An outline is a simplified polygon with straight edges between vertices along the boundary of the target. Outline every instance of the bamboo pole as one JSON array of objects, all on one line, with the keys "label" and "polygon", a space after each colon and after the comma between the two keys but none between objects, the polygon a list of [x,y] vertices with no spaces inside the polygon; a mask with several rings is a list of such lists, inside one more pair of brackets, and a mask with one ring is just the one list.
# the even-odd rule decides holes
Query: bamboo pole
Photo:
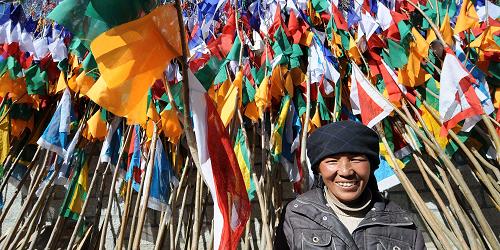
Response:
[{"label": "bamboo pole", "polygon": [[[2,193],[4,190],[5,186],[6,186],[11,175],[14,170],[16,165],[19,161],[22,154],[24,152],[25,146],[23,146],[21,150],[18,154],[17,156],[8,169],[8,172],[4,175],[4,179],[2,181],[0,189],[0,193]],[[38,155],[40,147],[39,146],[32,161],[29,165],[33,164],[34,161]],[[27,167],[27,173],[29,173],[29,167]],[[6,166],[4,166],[4,169],[6,169]]]},{"label": "bamboo pole", "polygon": [[[424,160],[415,153],[413,151],[412,155],[416,162],[420,172],[425,182],[439,206],[452,230],[455,236],[458,240],[460,244],[462,249],[469,249],[469,248],[464,239],[461,232],[456,219],[447,208],[428,176],[423,166]],[[419,153],[421,153],[413,136],[409,128],[405,127],[409,135],[409,142],[412,147]]]},{"label": "bamboo pole", "polygon": [[[24,184],[28,179],[29,175],[28,171],[22,178],[18,184],[17,183],[16,189],[13,195],[7,204],[2,210],[2,213],[0,217],[0,225],[4,223],[3,222],[10,209],[16,198],[19,193],[24,185]],[[40,169],[44,170],[43,169],[46,164],[47,163],[43,164],[44,163],[40,164],[37,164],[36,170]],[[44,162],[47,162],[49,152],[47,152]],[[35,163],[35,160],[31,161]]]},{"label": "bamboo pole", "polygon": [[132,221],[128,242],[127,249],[130,250],[132,249],[135,233],[135,232],[137,221],[136,219],[139,213],[141,202],[140,203],[141,197],[143,193],[144,186],[146,175],[142,173],[141,180],[141,181],[137,195],[134,208],[134,212],[132,217]]},{"label": "bamboo pole", "polygon": [[493,172],[496,178],[496,182],[498,185],[498,181],[500,181],[500,170],[487,161],[474,147],[471,147],[470,149],[473,154],[478,158],[481,163]]},{"label": "bamboo pole", "polygon": [[122,249],[125,233],[128,223],[128,219],[130,212],[131,201],[133,192],[132,191],[132,180],[128,180],[126,190],[126,195],[124,207],[124,212],[122,216],[121,221],[119,235],[116,245],[115,249],[121,250]]},{"label": "bamboo pole", "polygon": [[[30,202],[34,195],[34,192],[33,192],[29,194],[30,199],[29,197],[28,199],[23,206],[17,220],[8,236],[7,237],[3,245],[2,249],[10,249],[15,246],[13,245],[15,244],[11,245],[15,233],[17,236],[18,230],[18,229],[21,223],[21,219],[23,218],[25,213],[27,212],[28,206]],[[61,166],[60,164],[56,164],[54,172],[50,178],[46,186],[43,188],[41,193],[39,197],[29,215],[28,218],[32,218],[34,216],[33,215],[41,204],[43,199],[47,193],[50,187],[54,181]]]},{"label": "bamboo pole", "polygon": [[[445,227],[441,226],[439,222],[426,206],[424,202],[407,177],[401,169],[388,143],[383,130],[378,125],[378,131],[382,141],[386,149],[389,154],[391,162],[393,163],[393,168],[394,172],[397,176],[403,186],[405,190],[412,199],[411,200],[418,209],[420,214],[429,225],[436,234],[436,236],[445,249],[453,249],[453,244],[457,244],[456,239],[450,231]],[[460,246],[454,245],[458,248]]]},{"label": "bamboo pole", "polygon": [[90,185],[87,194],[87,196],[82,206],[77,222],[73,231],[70,237],[70,239],[68,243],[67,250],[68,250],[72,249],[75,240],[80,226],[83,219],[84,215],[85,212],[93,190],[98,176],[98,174],[101,168],[101,161],[100,156],[96,165]]},{"label": "bamboo pole", "polygon": [[[394,110],[406,123],[410,125],[419,138],[421,138],[425,143],[431,147],[434,152],[436,152],[440,159],[441,159],[453,178],[457,183],[460,190],[464,195],[464,196],[469,203],[480,225],[483,230],[485,237],[489,243],[491,247],[500,249],[500,245],[498,241],[480,208],[471,191],[467,185],[461,174],[448,157],[441,148],[437,144],[432,142],[418,129],[413,120],[409,118],[398,108],[391,104],[393,106]],[[370,87],[374,88],[373,86]]]},{"label": "bamboo pole", "polygon": [[262,225],[262,229],[264,237],[262,239],[261,237],[261,242],[265,242],[261,244],[261,249],[263,249],[262,245],[265,244],[265,249],[269,250],[272,249],[272,240],[268,222],[268,216],[263,202],[264,198],[261,189],[260,182],[259,182],[255,173],[253,173],[252,176],[256,189],[257,197],[258,197],[261,215]]},{"label": "bamboo pole", "polygon": [[[470,150],[458,137],[451,129],[447,131],[452,138],[459,146],[469,160],[472,165],[478,173],[479,180],[483,183],[488,191],[492,195],[494,203],[500,204],[500,194],[493,186],[489,180],[484,170],[473,154]],[[429,134],[430,134],[422,118],[419,113],[414,106],[410,102],[410,106],[414,112],[417,116],[420,122],[424,126],[424,131]],[[430,109],[426,103],[424,106],[438,123],[441,124],[434,110]],[[431,136],[429,137],[436,143],[435,139]],[[407,106],[403,105],[403,109]]]},{"label": "bamboo pole", "polygon": [[194,219],[193,232],[193,236],[191,244],[191,248],[192,250],[196,250],[198,247],[198,242],[200,227],[199,229],[200,223],[200,210],[201,202],[202,184],[203,186],[201,174],[198,170],[197,174],[196,183],[195,199],[194,210]]},{"label": "bamboo pole", "polygon": [[[160,224],[156,242],[155,243],[155,250],[159,250],[162,249],[164,238],[165,231],[167,227],[170,223],[171,226],[171,218],[173,215],[173,210],[170,212],[168,210],[164,212],[163,217]],[[179,189],[182,187],[182,183],[180,181],[178,187],[173,190],[170,195],[169,200],[169,206],[174,207],[176,202],[175,195],[174,195],[177,191]],[[183,174],[183,175],[187,172],[184,169]],[[183,177],[182,175],[181,180],[182,182],[183,180],[184,175]]]},{"label": "bamboo pole", "polygon": [[307,135],[309,126],[311,102],[311,86],[310,88],[311,80],[311,74],[310,69],[308,73],[308,78],[306,86],[306,111],[304,119],[304,124],[301,137],[300,159],[301,165],[304,175],[302,185],[302,189],[304,190],[306,189],[311,185],[307,182],[309,181],[308,176],[307,157],[306,153],[307,143]]},{"label": "bamboo pole", "polygon": [[47,244],[46,249],[50,250],[54,248],[54,245],[53,245],[58,237],[60,230],[62,227],[65,221],[65,217],[63,215],[59,214],[57,218],[56,222],[53,228],[52,232],[50,236]]},{"label": "bamboo pole", "polygon": [[175,6],[177,11],[177,15],[179,28],[181,39],[181,44],[182,50],[181,61],[183,81],[183,90],[182,95],[183,101],[184,129],[186,136],[187,142],[191,156],[193,160],[199,171],[201,171],[201,166],[198,157],[198,153],[196,145],[196,138],[195,138],[189,114],[190,108],[189,83],[187,57],[189,53],[186,40],[186,34],[182,14],[182,10],[180,0],[175,0]]},{"label": "bamboo pole", "polygon": [[[3,248],[7,247],[10,242],[12,239],[12,234],[17,231],[20,224],[29,208],[29,206],[35,195],[35,188],[33,188],[29,193],[27,197],[26,201],[24,201],[23,206],[20,211],[20,212],[12,229],[7,235],[4,242],[3,247]],[[3,213],[1,219],[0,217],[0,222],[4,223],[3,222],[7,213],[7,212]],[[46,160],[45,164],[48,164],[48,153],[46,156]],[[41,180],[41,176],[37,181],[37,187]],[[52,175],[52,180],[55,176],[56,175]],[[56,165],[56,168],[58,168],[58,165]],[[45,168],[45,165],[42,167]]]},{"label": "bamboo pole", "polygon": [[144,191],[142,195],[142,206],[139,217],[133,245],[133,249],[139,249],[140,241],[144,224],[145,218],[146,213],[148,208],[147,205],[149,200],[152,178],[153,174],[154,162],[156,148],[158,133],[156,123],[154,127],[152,139],[149,152],[149,159],[146,171],[144,174],[146,175],[145,183],[145,187]]},{"label": "bamboo pole", "polygon": [[[106,164],[106,167],[103,172],[102,175],[98,189],[99,190],[100,190],[99,194],[97,197],[97,203],[95,208],[96,214],[93,221],[91,229],[89,238],[89,242],[88,244],[90,249],[97,249],[99,244],[100,236],[99,223],[100,225],[101,212],[106,188],[107,178],[108,180],[107,175],[110,169],[110,164]],[[86,239],[81,239],[80,242],[84,241]]]},{"label": "bamboo pole", "polygon": [[[105,215],[99,242],[99,249],[104,249],[104,246],[106,238],[107,232],[107,228],[113,202],[112,197],[113,199],[113,194],[115,191],[116,180],[117,180],[119,169],[118,170],[119,165],[116,167],[111,184],[110,190],[108,196],[108,201]],[[122,148],[122,152],[119,157],[118,161],[118,165],[121,161],[122,156],[123,158],[123,152],[124,152],[123,148],[129,143],[133,129],[132,127],[129,127],[128,131],[127,136],[124,143]],[[108,165],[110,164],[109,162]]]},{"label": "bamboo pole", "polygon": [[[173,243],[174,249],[178,246],[177,245],[179,238],[181,227],[183,220],[184,213],[185,209],[185,206],[187,198],[187,192],[190,187],[190,185],[187,185],[184,191],[179,217],[178,215],[178,220],[179,218],[177,225],[174,239]],[[187,245],[187,242],[186,243]]]},{"label": "bamboo pole", "polygon": [[[51,198],[53,198],[54,194],[52,191],[51,194],[46,198],[45,203],[46,205],[40,210],[39,211],[33,219],[33,223],[29,223],[29,226],[22,241],[21,240],[22,244],[18,247],[15,249],[24,249],[29,241],[34,230],[36,230],[40,224],[42,219],[44,216],[49,206],[47,205]],[[36,232],[35,239],[32,241],[36,241],[36,238],[38,234]],[[18,236],[22,236],[22,234],[18,234]],[[18,242],[15,239],[14,242]]]}]

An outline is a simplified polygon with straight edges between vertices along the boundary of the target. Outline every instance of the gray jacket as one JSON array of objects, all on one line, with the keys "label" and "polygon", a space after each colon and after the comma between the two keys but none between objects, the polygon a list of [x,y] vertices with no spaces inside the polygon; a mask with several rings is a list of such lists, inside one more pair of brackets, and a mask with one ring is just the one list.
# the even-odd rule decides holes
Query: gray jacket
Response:
[{"label": "gray jacket", "polygon": [[274,249],[350,249],[354,250],[371,249],[383,250],[414,249],[425,249],[424,241],[421,233],[416,227],[408,213],[392,202],[385,200],[374,201],[372,208],[351,235],[347,229],[339,220],[331,208],[327,206],[322,189],[316,188],[301,195],[287,205],[277,230],[274,245]]}]

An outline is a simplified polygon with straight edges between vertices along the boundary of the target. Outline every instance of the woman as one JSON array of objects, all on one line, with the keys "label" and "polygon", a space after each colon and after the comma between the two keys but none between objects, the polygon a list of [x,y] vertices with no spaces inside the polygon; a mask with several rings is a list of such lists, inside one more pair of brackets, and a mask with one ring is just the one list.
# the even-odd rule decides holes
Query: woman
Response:
[{"label": "woman", "polygon": [[276,233],[275,249],[395,249],[425,249],[424,241],[421,233],[416,227],[409,214],[394,203],[384,199],[380,196],[374,174],[379,162],[379,139],[377,133],[371,129],[359,123],[351,121],[341,121],[324,126],[314,131],[307,140],[307,153],[316,179],[315,188],[299,196],[287,205]]}]

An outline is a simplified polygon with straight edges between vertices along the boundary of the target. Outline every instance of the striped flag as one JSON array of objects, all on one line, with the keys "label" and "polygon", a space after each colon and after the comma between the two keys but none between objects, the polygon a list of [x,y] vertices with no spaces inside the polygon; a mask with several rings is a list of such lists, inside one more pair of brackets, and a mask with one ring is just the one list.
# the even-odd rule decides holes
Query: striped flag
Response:
[{"label": "striped flag", "polygon": [[439,100],[439,114],[443,125],[441,129],[441,135],[446,135],[448,130],[456,126],[460,121],[477,115],[484,114],[481,104],[474,87],[476,80],[465,68],[451,50],[447,49],[441,72]]},{"label": "striped flag", "polygon": [[370,127],[372,127],[389,115],[392,112],[393,108],[389,101],[383,98],[381,94],[376,90],[374,86],[370,86],[371,84],[366,78],[355,63],[351,63],[352,67],[351,81],[350,100],[353,114],[356,115],[360,114],[361,116],[362,123]]},{"label": "striped flag", "polygon": [[190,70],[188,74],[190,93],[190,101],[193,117],[193,125],[197,143],[198,156],[201,166],[201,173],[211,193],[214,204],[214,249],[236,249],[250,214],[250,205],[244,181],[233,149],[228,135],[212,101],[201,84],[196,78]]},{"label": "striped flag", "polygon": [[81,211],[84,202],[87,196],[88,190],[88,160],[84,155],[83,151],[79,151],[75,153],[76,155],[76,162],[70,184],[66,193],[66,195],[61,209],[61,213],[64,217],[74,219],[72,220],[77,220]]},{"label": "striped flag", "polygon": [[249,198],[249,201],[253,199],[256,189],[251,175],[252,173],[249,156],[248,154],[249,150],[246,145],[244,135],[241,127],[238,131],[235,141],[234,149],[238,162],[242,175]]}]

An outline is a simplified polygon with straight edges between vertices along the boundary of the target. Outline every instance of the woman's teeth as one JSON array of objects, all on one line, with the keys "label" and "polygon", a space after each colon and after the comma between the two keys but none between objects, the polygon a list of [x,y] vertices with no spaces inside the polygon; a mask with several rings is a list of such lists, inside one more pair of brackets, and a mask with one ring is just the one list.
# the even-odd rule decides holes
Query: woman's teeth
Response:
[{"label": "woman's teeth", "polygon": [[351,187],[355,185],[357,183],[353,182],[337,182],[337,186],[338,185],[342,187]]}]

